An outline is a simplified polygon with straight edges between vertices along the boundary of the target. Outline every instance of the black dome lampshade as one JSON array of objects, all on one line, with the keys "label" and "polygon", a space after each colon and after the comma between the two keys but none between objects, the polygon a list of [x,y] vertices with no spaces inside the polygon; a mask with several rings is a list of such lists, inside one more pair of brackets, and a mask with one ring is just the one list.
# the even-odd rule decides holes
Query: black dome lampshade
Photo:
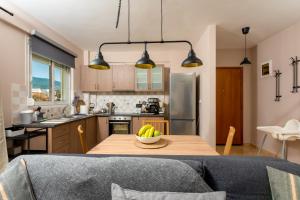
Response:
[{"label": "black dome lampshade", "polygon": [[88,66],[90,68],[96,69],[99,70],[106,70],[110,69],[110,65],[105,61],[101,52],[100,50],[98,56],[96,59],[92,60]]},{"label": "black dome lampshade", "polygon": [[250,31],[250,27],[244,27],[243,29],[242,27],[242,32],[245,37],[245,54],[244,58],[240,64],[241,65],[247,65],[251,64],[251,63],[247,56],[247,40],[246,36],[249,32]]},{"label": "black dome lampshade", "polygon": [[182,62],[182,67],[195,67],[202,66],[203,64],[201,60],[197,57],[193,49],[191,49],[189,53],[187,58]]},{"label": "black dome lampshade", "polygon": [[156,64],[151,60],[149,55],[147,51],[147,45],[145,42],[145,49],[142,55],[141,59],[138,60],[135,65],[136,68],[145,69],[151,69],[156,67]]}]

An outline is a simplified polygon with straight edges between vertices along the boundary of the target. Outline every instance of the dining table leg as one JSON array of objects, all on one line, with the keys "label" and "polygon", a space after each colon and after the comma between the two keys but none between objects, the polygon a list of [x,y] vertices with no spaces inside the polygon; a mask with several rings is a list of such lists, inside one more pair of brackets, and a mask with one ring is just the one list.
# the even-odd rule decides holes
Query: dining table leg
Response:
[{"label": "dining table leg", "polygon": [[257,153],[257,155],[260,155],[261,151],[266,139],[267,135],[266,132],[263,137],[262,141],[259,147],[259,149]]}]

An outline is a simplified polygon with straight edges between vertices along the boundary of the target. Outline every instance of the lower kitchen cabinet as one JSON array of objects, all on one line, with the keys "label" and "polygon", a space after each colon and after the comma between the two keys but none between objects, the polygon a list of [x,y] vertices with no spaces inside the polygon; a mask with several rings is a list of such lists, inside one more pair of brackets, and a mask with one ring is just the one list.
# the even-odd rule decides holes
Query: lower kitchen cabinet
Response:
[{"label": "lower kitchen cabinet", "polygon": [[93,117],[86,119],[86,129],[85,127],[86,135],[87,149],[89,150],[93,148],[93,147],[97,145],[97,119],[96,117]]},{"label": "lower kitchen cabinet", "polygon": [[77,153],[81,154],[82,153],[82,149],[77,129],[79,125],[82,125],[82,127],[85,133],[86,137],[86,141],[88,150],[89,150],[98,144],[97,137],[97,119],[96,117],[92,117],[90,118],[84,119],[65,124],[63,124],[54,128],[49,129],[48,153]]},{"label": "lower kitchen cabinet", "polygon": [[108,117],[98,117],[98,124],[97,139],[97,143],[99,143],[105,139],[109,136],[109,124]]},{"label": "lower kitchen cabinet", "polygon": [[83,153],[78,133],[78,129],[77,131],[79,125],[83,125],[82,126],[83,131],[85,131],[85,120],[80,120],[70,123],[70,153]]},{"label": "lower kitchen cabinet", "polygon": [[132,134],[136,134],[142,126],[143,125],[143,121],[146,120],[164,120],[164,117],[133,117],[132,120]]}]

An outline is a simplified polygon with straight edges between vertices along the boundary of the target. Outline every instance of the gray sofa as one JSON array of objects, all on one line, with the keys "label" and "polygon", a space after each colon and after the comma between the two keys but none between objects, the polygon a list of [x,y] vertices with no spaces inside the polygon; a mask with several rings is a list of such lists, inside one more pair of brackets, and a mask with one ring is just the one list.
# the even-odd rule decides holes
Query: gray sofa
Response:
[{"label": "gray sofa", "polygon": [[63,199],[81,200],[84,199],[99,200],[111,199],[110,187],[112,183],[118,184],[125,188],[142,191],[199,192],[199,184],[198,179],[200,175],[214,191],[226,191],[228,200],[272,200],[266,168],[266,165],[298,175],[300,175],[300,165],[283,160],[263,157],[233,157],[213,156],[209,157],[195,156],[149,156],[145,157],[105,155],[33,155],[31,156],[21,156],[12,161],[11,164],[22,158],[26,161],[29,175],[35,195],[38,200]]}]

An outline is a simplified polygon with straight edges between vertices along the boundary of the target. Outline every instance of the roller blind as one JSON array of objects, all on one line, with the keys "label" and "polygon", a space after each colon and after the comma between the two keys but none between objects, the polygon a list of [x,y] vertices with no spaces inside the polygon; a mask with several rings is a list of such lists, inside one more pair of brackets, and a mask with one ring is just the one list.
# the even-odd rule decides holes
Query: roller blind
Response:
[{"label": "roller blind", "polygon": [[55,45],[41,38],[34,35],[32,36],[31,37],[31,48],[32,52],[39,55],[50,59],[51,60],[69,67],[75,68],[75,56],[67,52]]}]

